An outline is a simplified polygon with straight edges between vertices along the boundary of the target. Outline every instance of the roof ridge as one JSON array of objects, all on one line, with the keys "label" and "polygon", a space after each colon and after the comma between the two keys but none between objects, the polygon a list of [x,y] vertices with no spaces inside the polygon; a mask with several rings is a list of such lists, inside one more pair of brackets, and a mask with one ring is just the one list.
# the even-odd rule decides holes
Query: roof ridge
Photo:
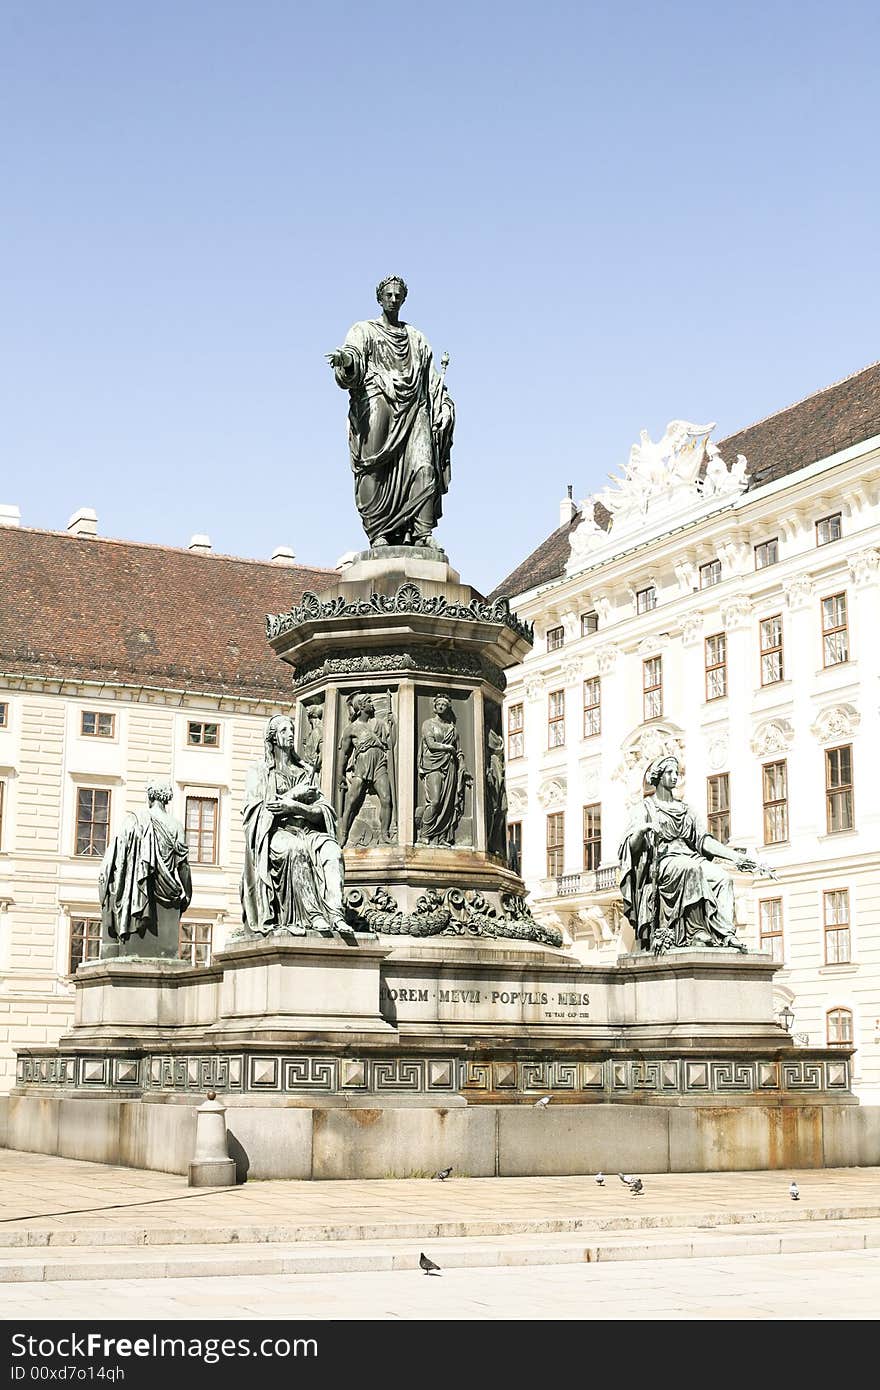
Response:
[{"label": "roof ridge", "polygon": [[156,551],[164,551],[206,560],[221,560],[269,568],[278,572],[297,569],[323,575],[335,573],[335,569],[301,563],[295,560],[281,564],[276,561],[233,555],[221,552],[192,550],[188,547],[164,545],[160,543],[105,536],[80,537],[68,532],[39,527],[16,526],[0,528],[0,535],[21,533],[40,534],[72,541],[85,541],[90,545],[96,542],[116,546],[127,546]]},{"label": "roof ridge", "polygon": [[826,386],[813,391],[786,406],[774,411],[748,424],[741,426],[719,440],[719,445],[736,436],[787,413],[820,396],[873,369],[880,367],[880,358]]}]

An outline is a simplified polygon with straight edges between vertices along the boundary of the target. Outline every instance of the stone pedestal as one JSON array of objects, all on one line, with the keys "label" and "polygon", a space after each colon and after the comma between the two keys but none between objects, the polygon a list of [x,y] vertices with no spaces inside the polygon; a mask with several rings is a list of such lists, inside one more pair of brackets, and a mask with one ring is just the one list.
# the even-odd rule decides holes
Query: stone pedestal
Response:
[{"label": "stone pedestal", "polygon": [[[393,801],[392,834],[382,836],[380,797],[370,790],[345,843],[347,907],[352,924],[386,936],[485,935],[561,944],[560,933],[539,927],[526,913],[523,881],[507,866],[503,763],[502,704],[506,668],[521,660],[531,643],[531,634],[503,601],[491,603],[462,582],[441,551],[414,546],[365,551],[340,571],[337,581],[320,595],[306,594],[292,612],[268,618],[268,639],[280,658],[294,666],[300,752],[314,760],[316,743],[312,733],[321,709],[321,789],[344,817],[344,760],[340,748],[358,694],[370,696],[382,726],[394,730],[387,758]],[[432,842],[424,833],[426,778],[419,764],[423,728],[438,694],[449,698],[462,757],[461,809],[452,844]]]}]

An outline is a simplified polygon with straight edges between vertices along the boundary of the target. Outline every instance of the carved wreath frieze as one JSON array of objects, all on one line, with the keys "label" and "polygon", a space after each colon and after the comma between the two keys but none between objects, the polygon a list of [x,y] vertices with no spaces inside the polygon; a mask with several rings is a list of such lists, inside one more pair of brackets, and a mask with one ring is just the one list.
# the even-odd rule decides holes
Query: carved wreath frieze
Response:
[{"label": "carved wreath frieze", "polygon": [[531,643],[534,638],[533,625],[520,620],[511,609],[509,600],[501,597],[490,603],[474,597],[468,604],[451,602],[443,595],[424,595],[417,584],[409,581],[400,586],[394,595],[372,593],[370,597],[347,601],[342,594],[322,602],[318,595],[310,591],[303,594],[300,605],[285,614],[266,616],[267,636],[270,640],[306,623],[326,619],[383,616],[395,614],[416,614],[449,618],[458,620],[487,622],[506,626]]},{"label": "carved wreath frieze", "polygon": [[413,912],[402,911],[393,895],[383,888],[377,888],[369,898],[361,889],[351,888],[345,891],[346,917],[353,926],[380,934],[424,937],[439,935],[515,938],[557,947],[563,944],[562,933],[552,927],[542,925],[535,920],[522,895],[503,892],[499,894],[499,907],[495,907],[479,890],[463,890],[453,886],[442,893],[429,887],[418,899]]}]

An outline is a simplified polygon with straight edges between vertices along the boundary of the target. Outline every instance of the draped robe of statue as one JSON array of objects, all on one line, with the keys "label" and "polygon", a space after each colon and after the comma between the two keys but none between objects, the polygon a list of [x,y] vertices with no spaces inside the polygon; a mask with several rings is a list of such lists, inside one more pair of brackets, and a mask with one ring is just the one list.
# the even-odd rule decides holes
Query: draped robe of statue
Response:
[{"label": "draped robe of statue", "polygon": [[[647,798],[628,829],[619,852],[621,871],[620,889],[625,913],[643,950],[657,953],[687,946],[731,946],[742,949],[735,937],[733,883],[729,875],[703,853],[704,834],[693,811],[681,801],[662,801],[656,796]],[[654,846],[651,850],[641,837],[646,826],[654,833]]]},{"label": "draped robe of statue", "polygon": [[343,917],[342,892],[344,875],[341,851],[337,840],[335,810],[321,794],[304,808],[273,813],[267,803],[316,786],[315,768],[309,764],[294,765],[286,772],[262,762],[251,766],[246,783],[243,813],[245,845],[244,862],[240,888],[243,922],[253,932],[265,935],[280,929],[303,935],[313,924],[339,925]]},{"label": "draped robe of statue", "polygon": [[418,837],[421,841],[453,845],[462,811],[463,799],[461,795],[460,780],[463,774],[459,738],[455,723],[432,716],[423,723],[418,767],[426,798],[425,804],[420,813]]},{"label": "draped robe of statue", "polygon": [[335,367],[336,383],[350,392],[349,439],[356,503],[371,544],[382,537],[391,545],[426,539],[442,514],[442,498],[449,488],[454,405],[433,363],[432,351],[424,335],[406,322],[393,327],[380,319],[357,322],[350,330],[342,347],[353,356],[351,367]]},{"label": "draped robe of statue", "polygon": [[132,936],[162,937],[163,954],[177,955],[177,932],[180,916],[192,899],[192,886],[187,844],[182,824],[157,805],[152,804],[136,813],[130,813],[105,853],[99,876],[103,935],[124,943]]}]

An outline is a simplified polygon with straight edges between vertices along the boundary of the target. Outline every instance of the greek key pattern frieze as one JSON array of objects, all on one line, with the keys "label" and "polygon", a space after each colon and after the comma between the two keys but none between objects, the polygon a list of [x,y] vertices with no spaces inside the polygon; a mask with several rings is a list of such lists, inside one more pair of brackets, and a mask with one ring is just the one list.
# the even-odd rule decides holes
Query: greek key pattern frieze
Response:
[{"label": "greek key pattern frieze", "polygon": [[441,1054],[422,1056],[337,1056],[280,1053],[238,1054],[185,1055],[24,1055],[16,1060],[16,1083],[19,1088],[181,1093],[204,1096],[205,1092],[264,1094],[380,1095],[396,1093],[434,1095],[453,1092],[513,1099],[538,1098],[544,1094],[621,1099],[636,1096],[695,1098],[795,1093],[820,1094],[847,1092],[851,1081],[848,1057],[738,1059],[701,1057],[575,1059],[519,1058],[493,1059],[457,1058]]}]

